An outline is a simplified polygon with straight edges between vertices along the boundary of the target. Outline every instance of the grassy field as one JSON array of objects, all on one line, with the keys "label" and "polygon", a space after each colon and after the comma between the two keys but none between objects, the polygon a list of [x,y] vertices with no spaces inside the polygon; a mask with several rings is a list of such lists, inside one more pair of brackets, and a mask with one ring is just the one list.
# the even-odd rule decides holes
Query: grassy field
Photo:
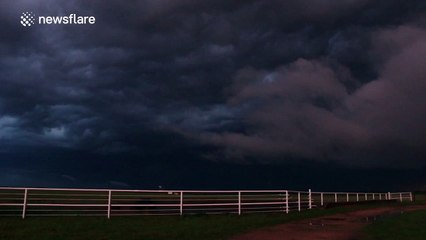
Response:
[{"label": "grassy field", "polygon": [[408,213],[401,215],[392,217],[378,221],[366,227],[365,232],[365,240],[380,240],[384,239],[389,240],[422,240],[426,239],[426,210],[417,211]]},{"label": "grassy field", "polygon": [[214,239],[227,239],[233,235],[257,228],[283,223],[290,221],[321,216],[367,208],[371,208],[384,205],[370,204],[360,206],[342,207],[330,209],[316,209],[308,211],[296,212],[288,214],[249,214],[240,216],[234,215],[220,215],[176,216],[156,216],[134,217],[118,217],[108,220],[103,217],[31,217],[24,220],[17,218],[0,218],[0,239],[11,239],[40,240],[61,239],[65,240],[70,239],[76,240],[89,239],[100,239],[104,240],[117,239],[124,239],[128,240],[137,239],[151,240],[174,239],[201,239],[205,240]]}]

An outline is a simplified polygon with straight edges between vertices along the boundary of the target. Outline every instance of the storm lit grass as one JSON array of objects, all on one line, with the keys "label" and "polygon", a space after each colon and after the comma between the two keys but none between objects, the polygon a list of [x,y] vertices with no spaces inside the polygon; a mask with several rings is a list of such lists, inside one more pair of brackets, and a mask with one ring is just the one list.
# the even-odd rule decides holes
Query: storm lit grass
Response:
[{"label": "storm lit grass", "polygon": [[426,239],[426,210],[411,212],[378,221],[368,226],[365,230],[366,237],[364,238],[367,240],[380,240],[384,239],[389,240],[422,240]]},{"label": "storm lit grass", "polygon": [[203,215],[171,216],[117,217],[108,220],[104,217],[30,217],[24,220],[17,218],[0,217],[0,239],[50,240],[59,239],[64,240],[103,239],[107,240],[120,239],[133,240],[131,239],[158,240],[183,239],[181,240],[198,239],[208,240],[211,239],[227,239],[233,235],[245,232],[254,229],[274,225],[291,221],[328,215],[360,209],[382,206],[383,205],[374,204],[326,209],[317,209],[298,212],[270,214],[248,214],[240,216],[234,215]]}]

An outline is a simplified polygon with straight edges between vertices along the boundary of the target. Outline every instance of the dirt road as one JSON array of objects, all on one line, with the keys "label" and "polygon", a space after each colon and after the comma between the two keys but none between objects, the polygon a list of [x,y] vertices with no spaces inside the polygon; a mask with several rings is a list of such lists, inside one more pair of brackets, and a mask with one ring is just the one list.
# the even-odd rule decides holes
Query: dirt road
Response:
[{"label": "dirt road", "polygon": [[426,206],[408,206],[404,207],[387,207],[372,209],[360,210],[352,212],[344,213],[298,221],[265,228],[246,233],[232,238],[232,240],[315,240],[319,239],[336,240],[354,240],[359,239],[362,228],[373,221],[378,218],[389,216],[393,214],[403,214],[404,212],[422,209],[426,209]]}]

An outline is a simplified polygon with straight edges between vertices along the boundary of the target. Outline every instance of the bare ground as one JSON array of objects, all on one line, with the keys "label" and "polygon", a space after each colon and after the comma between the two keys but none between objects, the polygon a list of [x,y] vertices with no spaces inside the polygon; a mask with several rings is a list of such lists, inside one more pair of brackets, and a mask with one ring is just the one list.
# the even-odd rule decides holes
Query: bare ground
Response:
[{"label": "bare ground", "polygon": [[231,240],[315,240],[319,239],[336,240],[355,240],[360,238],[361,229],[378,218],[389,216],[393,214],[400,214],[404,212],[422,209],[426,209],[426,206],[400,206],[398,207],[387,207],[354,211],[353,212],[343,213],[327,216],[303,220],[279,225],[271,227],[264,228],[236,236]]}]

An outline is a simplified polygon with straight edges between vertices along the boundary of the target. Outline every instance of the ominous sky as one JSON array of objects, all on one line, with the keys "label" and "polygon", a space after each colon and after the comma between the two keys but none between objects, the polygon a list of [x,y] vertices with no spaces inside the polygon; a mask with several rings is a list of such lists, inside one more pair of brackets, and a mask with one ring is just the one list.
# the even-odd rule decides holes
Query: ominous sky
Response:
[{"label": "ominous sky", "polygon": [[[72,0],[1,0],[0,15],[0,186],[64,186],[134,188],[156,188],[160,185],[166,188],[290,188],[343,189],[426,189],[426,2],[421,0],[275,0],[224,0],[206,1],[194,0],[94,1]],[[21,14],[29,10],[36,15],[92,15],[96,17],[95,25],[37,25],[25,28],[19,23]]]}]

